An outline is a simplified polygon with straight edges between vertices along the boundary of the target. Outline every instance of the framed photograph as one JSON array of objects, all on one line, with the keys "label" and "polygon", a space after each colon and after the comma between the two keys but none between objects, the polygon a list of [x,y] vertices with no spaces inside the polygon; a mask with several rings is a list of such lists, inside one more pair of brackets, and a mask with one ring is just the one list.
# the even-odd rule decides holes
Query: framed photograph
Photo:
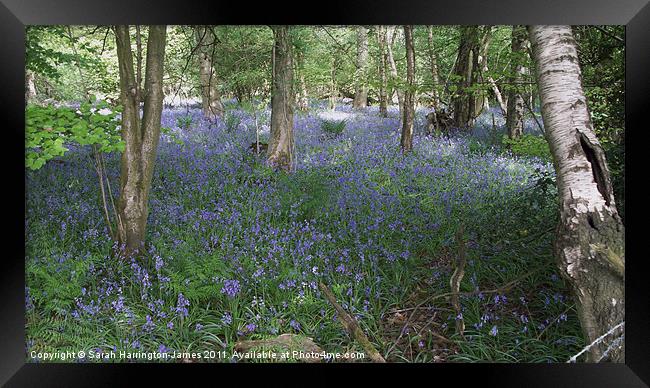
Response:
[{"label": "framed photograph", "polygon": [[1,272],[2,310],[0,381],[10,386],[81,386],[152,382],[139,368],[154,368],[159,380],[187,368],[235,378],[246,385],[269,384],[377,384],[367,379],[404,381],[417,374],[502,386],[646,386],[650,380],[646,268],[635,249],[626,263],[626,242],[641,240],[628,220],[637,218],[625,174],[630,153],[643,155],[639,129],[626,139],[626,127],[641,128],[642,104],[647,100],[650,9],[646,0],[540,2],[339,2],[323,4],[261,4],[144,2],[4,1],[0,11],[3,92],[0,97],[9,136],[3,155],[7,180],[7,251]]}]

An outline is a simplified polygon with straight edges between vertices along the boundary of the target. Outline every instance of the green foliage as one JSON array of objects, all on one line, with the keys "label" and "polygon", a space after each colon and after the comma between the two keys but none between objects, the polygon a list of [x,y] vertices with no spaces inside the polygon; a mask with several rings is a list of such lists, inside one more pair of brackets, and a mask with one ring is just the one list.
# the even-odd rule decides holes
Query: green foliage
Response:
[{"label": "green foliage", "polygon": [[109,27],[97,28],[93,27],[51,26],[27,26],[26,31],[26,70],[34,72],[35,82],[40,101],[46,97],[69,101],[79,101],[79,97],[87,89],[107,95],[116,95],[118,75],[116,55],[113,51],[105,58],[106,49],[111,47],[112,40],[108,38]]},{"label": "green foliage", "polygon": [[321,128],[326,134],[330,136],[335,137],[343,133],[346,126],[345,120],[321,120]]},{"label": "green foliage", "polygon": [[187,115],[180,115],[176,117],[176,124],[178,128],[184,131],[189,130],[193,122],[193,117],[189,114],[185,114]]},{"label": "green foliage", "polygon": [[514,155],[531,156],[542,158],[549,160],[551,159],[551,155],[548,143],[544,137],[527,134],[523,134],[520,138],[510,139],[507,135],[503,135],[502,144],[510,149]]},{"label": "green foliage", "polygon": [[56,78],[60,77],[60,66],[66,64],[71,65],[75,59],[72,54],[62,52],[49,47],[48,43],[55,39],[66,39],[64,28],[60,26],[53,27],[37,26],[28,26],[26,29],[26,69],[52,78]]},{"label": "green foliage", "polygon": [[625,34],[624,26],[578,26],[573,29],[579,47],[578,54],[580,62],[584,89],[594,129],[599,140],[605,152],[619,212],[624,219],[625,145],[625,50],[624,40]]},{"label": "green foliage", "polygon": [[484,143],[479,140],[475,139],[471,139],[468,143],[468,150],[470,154],[481,154],[488,150],[489,149],[489,145]]},{"label": "green foliage", "polygon": [[161,127],[161,133],[169,137],[170,140],[179,145],[183,145],[184,143],[183,141],[171,128],[167,127]]},{"label": "green foliage", "polygon": [[74,108],[49,106],[44,107],[33,105],[28,106],[26,110],[26,166],[31,169],[39,169],[48,161],[55,157],[64,155],[68,148],[64,145],[74,143],[81,145],[95,145],[100,152],[123,151],[125,146],[119,133],[117,115],[121,108],[112,109],[105,101],[95,101],[94,97],[81,105],[75,112]]},{"label": "green foliage", "polygon": [[233,110],[229,110],[231,111],[226,111],[224,114],[224,123],[226,127],[227,131],[232,132],[236,131],[238,128],[242,120],[241,116],[240,116]]},{"label": "green foliage", "polygon": [[266,96],[270,95],[271,74],[271,55],[273,43],[273,35],[270,27],[260,26],[219,26],[214,28],[214,32],[219,42],[216,50],[218,54],[213,57],[217,78],[223,82],[223,89],[233,95],[240,102],[249,100],[258,95]]}]

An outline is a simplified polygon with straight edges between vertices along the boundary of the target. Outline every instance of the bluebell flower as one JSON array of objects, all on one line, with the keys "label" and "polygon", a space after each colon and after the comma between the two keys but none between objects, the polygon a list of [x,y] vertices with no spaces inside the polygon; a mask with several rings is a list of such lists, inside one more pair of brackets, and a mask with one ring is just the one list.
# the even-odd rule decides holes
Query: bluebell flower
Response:
[{"label": "bluebell flower", "polygon": [[240,291],[241,287],[239,281],[235,280],[225,280],[221,292],[231,298],[235,297]]}]

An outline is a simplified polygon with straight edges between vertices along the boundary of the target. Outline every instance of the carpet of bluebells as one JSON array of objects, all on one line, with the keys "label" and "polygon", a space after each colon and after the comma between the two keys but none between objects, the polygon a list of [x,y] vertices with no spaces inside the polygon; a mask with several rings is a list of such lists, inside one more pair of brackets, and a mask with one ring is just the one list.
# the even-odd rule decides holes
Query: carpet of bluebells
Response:
[{"label": "carpet of bluebells", "polygon": [[[292,174],[272,170],[249,149],[259,125],[262,140],[268,140],[269,109],[253,113],[229,101],[225,118],[207,122],[198,108],[165,108],[162,126],[169,128],[161,138],[151,190],[147,231],[147,256],[136,259],[116,259],[102,214],[98,181],[87,148],[74,147],[63,157],[26,176],[26,348],[28,352],[80,351],[180,352],[231,351],[238,340],[267,338],[288,332],[307,336],[328,352],[363,351],[345,331],[334,310],[318,289],[319,280],[328,285],[344,308],[355,316],[373,344],[389,361],[406,362],[471,361],[524,362],[563,362],[584,344],[572,299],[554,264],[551,246],[557,208],[551,161],[512,155],[500,146],[491,132],[493,114],[502,134],[504,120],[497,112],[482,114],[473,130],[435,138],[423,135],[425,110],[418,110],[413,153],[403,156],[399,149],[400,121],[395,107],[382,119],[374,107],[358,112],[342,104],[333,115],[347,120],[343,133],[335,136],[322,131],[324,107],[316,102],[307,113],[295,114],[296,164]],[[465,337],[455,334],[456,315],[445,297],[434,299],[414,312],[413,307],[430,297],[447,292],[457,247],[455,236],[462,224],[468,265],[461,286]],[[119,188],[119,155],[107,155],[108,173],[114,196]],[[493,291],[515,279],[513,287]],[[228,357],[213,361],[238,361]]]}]

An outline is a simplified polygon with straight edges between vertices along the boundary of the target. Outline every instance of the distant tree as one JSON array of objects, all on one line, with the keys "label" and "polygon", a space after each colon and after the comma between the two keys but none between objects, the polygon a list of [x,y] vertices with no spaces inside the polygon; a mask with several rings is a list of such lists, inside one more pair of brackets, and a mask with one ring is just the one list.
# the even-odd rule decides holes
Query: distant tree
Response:
[{"label": "distant tree", "polygon": [[210,27],[202,26],[195,26],[195,36],[197,47],[198,62],[203,114],[208,118],[221,117],[224,111],[219,92],[217,75],[214,69],[213,60],[216,44],[213,31]]},{"label": "distant tree", "polygon": [[379,51],[379,71],[380,79],[379,112],[381,117],[387,117],[387,110],[388,100],[387,91],[388,87],[387,82],[387,73],[388,55],[386,49],[386,31],[385,27],[380,25],[376,27],[376,34]]},{"label": "distant tree", "polygon": [[453,113],[453,125],[459,128],[466,128],[472,125],[474,117],[476,101],[474,91],[472,90],[476,83],[478,74],[479,40],[479,26],[462,26],[460,29],[461,34],[458,52],[457,60],[453,70],[453,93],[452,97]]},{"label": "distant tree", "polygon": [[272,104],[271,117],[270,139],[268,151],[268,163],[288,171],[292,168],[294,143],[293,126],[294,98],[293,83],[292,46],[289,26],[274,26],[273,30],[275,43],[273,51],[273,72],[271,106]]},{"label": "distant tree", "polygon": [[[391,90],[397,93],[398,102],[400,111],[400,116],[404,115],[403,114],[404,97],[401,88],[397,86],[401,83],[398,74],[397,68],[394,57],[393,52],[393,43],[396,32],[396,27],[387,26],[387,42],[386,46],[387,50],[387,55],[388,63],[390,67],[391,80]],[[393,93],[391,92],[389,94],[391,101],[392,99]]]},{"label": "distant tree", "polygon": [[296,57],[296,69],[298,73],[298,84],[299,88],[297,106],[302,111],[307,111],[309,107],[309,102],[308,97],[307,86],[305,78],[304,59],[304,54],[302,51],[298,51]]},{"label": "distant tree", "polygon": [[123,248],[126,256],[141,253],[144,246],[148,213],[148,199],[160,132],[163,97],[163,72],[166,38],[166,26],[149,26],[146,60],[146,73],[144,83],[144,103],[142,119],[140,115],[140,104],[138,100],[138,92],[131,48],[131,37],[128,26],[115,26],[116,44],[119,67],[120,89],[120,97],[123,108],[122,115],[122,138],[126,144],[121,159],[120,186],[117,221],[117,233],[118,241]]},{"label": "distant tree", "polygon": [[524,100],[521,92],[522,86],[521,84],[524,79],[526,71],[524,64],[524,58],[527,54],[527,34],[525,26],[515,25],[512,29],[512,38],[511,49],[512,53],[509,83],[508,101],[507,106],[506,126],[508,130],[508,134],[511,139],[518,138],[523,134]]},{"label": "distant tree", "polygon": [[489,110],[489,99],[484,86],[488,69],[488,61],[489,51],[492,35],[492,26],[484,26],[479,29],[480,42],[479,41],[477,62],[478,66],[475,71],[476,73],[476,81],[477,87],[474,91],[474,110],[472,116],[473,119],[479,116],[483,110]]},{"label": "distant tree", "polygon": [[428,41],[429,57],[431,72],[432,84],[432,105],[436,112],[437,112],[440,106],[440,99],[438,90],[440,83],[439,75],[438,70],[437,58],[434,45],[433,32],[433,26],[427,26],[428,37]]},{"label": "distant tree", "polygon": [[414,96],[415,94],[415,56],[413,38],[413,27],[405,24],[404,29],[407,65],[407,78],[406,89],[404,92],[404,102],[401,139],[401,144],[402,152],[406,153],[411,151],[413,146],[413,131],[415,112]]},{"label": "distant tree", "polygon": [[[555,253],[562,274],[572,287],[579,316],[587,342],[591,343],[625,320],[625,257],[624,228],[616,208],[609,172],[603,150],[594,132],[581,82],[581,72],[576,45],[570,26],[528,26],[528,33],[532,45],[546,134],[554,160],[560,201],[560,223],[557,229]],[[609,337],[591,348],[588,360],[597,362],[620,333]],[[622,341],[620,346],[609,351],[609,360],[624,363],[624,346]]]},{"label": "distant tree", "polygon": [[357,52],[356,71],[354,79],[355,81],[355,94],[353,102],[353,108],[359,108],[366,107],[368,102],[368,90],[366,76],[368,61],[368,32],[367,28],[363,26],[359,26],[357,29]]}]

